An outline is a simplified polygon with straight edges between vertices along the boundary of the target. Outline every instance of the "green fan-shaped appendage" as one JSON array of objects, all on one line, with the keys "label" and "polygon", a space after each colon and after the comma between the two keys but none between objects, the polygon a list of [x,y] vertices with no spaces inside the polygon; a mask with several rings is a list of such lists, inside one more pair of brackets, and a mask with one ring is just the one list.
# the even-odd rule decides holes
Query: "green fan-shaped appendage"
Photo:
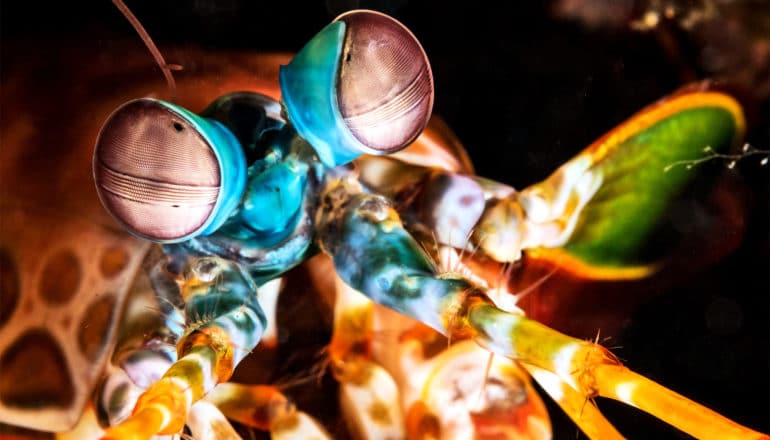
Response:
[{"label": "green fan-shaped appendage", "polygon": [[575,228],[561,249],[543,249],[534,253],[571,266],[579,273],[598,278],[626,278],[646,275],[652,268],[643,258],[643,252],[648,246],[648,241],[673,201],[703,168],[685,166],[710,154],[726,152],[743,138],[744,121],[740,106],[729,96],[713,92],[697,92],[678,96],[654,105],[638,114],[580,154],[592,156],[592,164],[587,171],[601,176],[601,184],[591,198],[579,212]]}]

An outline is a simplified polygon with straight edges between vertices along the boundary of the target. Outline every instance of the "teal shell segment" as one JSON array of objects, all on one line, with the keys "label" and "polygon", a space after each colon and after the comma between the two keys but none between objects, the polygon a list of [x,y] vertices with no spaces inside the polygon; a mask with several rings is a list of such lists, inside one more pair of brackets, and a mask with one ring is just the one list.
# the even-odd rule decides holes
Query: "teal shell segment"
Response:
[{"label": "teal shell segment", "polygon": [[289,229],[292,221],[301,207],[306,186],[307,174],[307,166],[285,162],[281,162],[267,168],[267,169],[248,181],[248,187],[243,198],[240,215],[244,222],[251,228],[260,232],[277,232]]},{"label": "teal shell segment", "polygon": [[441,332],[445,332],[443,317],[447,305],[472,287],[466,280],[458,278],[438,277],[433,262],[420,245],[399,222],[389,219],[382,219],[383,208],[388,204],[381,196],[359,195],[352,199],[342,220],[327,237],[334,237],[326,243],[326,250],[332,255],[336,272],[342,280],[377,303],[411,317]]},{"label": "teal shell segment", "polygon": [[217,121],[199,116],[184,108],[164,101],[157,101],[188,121],[204,138],[212,148],[220,166],[220,178],[221,186],[217,200],[210,216],[198,230],[180,239],[166,242],[175,242],[184,241],[196,236],[210,234],[218,229],[236,209],[245,190],[247,173],[246,160],[242,147],[234,135],[223,125]]},{"label": "teal shell segment", "polygon": [[234,349],[233,358],[235,366],[258,344],[267,324],[266,315],[258,303],[257,286],[246,271],[232,263],[220,262],[215,263],[219,268],[213,282],[192,287],[187,294],[185,306],[186,323],[194,329],[201,327],[214,327],[224,330],[231,340]]},{"label": "teal shell segment", "polygon": [[364,153],[374,153],[353,135],[345,123],[339,108],[337,98],[337,79],[345,36],[345,22],[333,22],[320,31],[293,59],[287,66],[281,66],[279,75],[282,97],[290,120],[299,134],[313,146],[324,165],[332,167],[348,163]]}]

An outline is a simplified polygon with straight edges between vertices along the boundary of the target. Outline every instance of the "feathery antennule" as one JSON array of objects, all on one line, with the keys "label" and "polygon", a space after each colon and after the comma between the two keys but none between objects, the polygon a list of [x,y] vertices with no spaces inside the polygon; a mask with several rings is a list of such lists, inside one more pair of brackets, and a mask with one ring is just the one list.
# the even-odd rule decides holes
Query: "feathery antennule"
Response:
[{"label": "feathery antennule", "polygon": [[733,169],[739,161],[750,156],[761,155],[765,156],[759,162],[760,166],[766,166],[770,158],[770,149],[759,149],[746,142],[739,152],[734,154],[725,154],[716,152],[711,146],[704,147],[703,151],[706,155],[697,159],[681,160],[671,163],[664,168],[664,172],[669,172],[673,167],[682,166],[689,170],[695,166],[703,163],[718,159],[725,160],[727,169]]},{"label": "feathery antennule", "polygon": [[142,40],[145,44],[163,73],[166,80],[172,102],[176,102],[177,94],[176,84],[171,70],[181,70],[182,67],[178,65],[171,65],[167,64],[163,56],[154,43],[149,35],[136,17],[125,4],[122,0],[112,0],[113,3],[129,22],[139,35]]}]

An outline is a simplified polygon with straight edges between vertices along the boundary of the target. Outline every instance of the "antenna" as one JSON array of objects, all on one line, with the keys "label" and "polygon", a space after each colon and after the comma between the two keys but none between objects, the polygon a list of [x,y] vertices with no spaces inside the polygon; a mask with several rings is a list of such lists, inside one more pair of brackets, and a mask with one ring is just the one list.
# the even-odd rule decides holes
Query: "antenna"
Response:
[{"label": "antenna", "polygon": [[175,102],[177,97],[176,88],[176,84],[171,71],[174,70],[181,70],[181,66],[177,65],[170,65],[166,63],[162,55],[154,43],[149,35],[136,17],[125,4],[122,0],[112,0],[113,3],[134,28],[150,52],[163,73],[167,83],[172,102]]}]

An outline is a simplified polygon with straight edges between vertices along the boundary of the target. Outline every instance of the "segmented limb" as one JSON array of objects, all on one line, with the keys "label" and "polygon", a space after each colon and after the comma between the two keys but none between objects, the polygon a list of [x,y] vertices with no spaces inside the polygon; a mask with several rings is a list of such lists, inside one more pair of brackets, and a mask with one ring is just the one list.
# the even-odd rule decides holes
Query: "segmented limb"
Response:
[{"label": "segmented limb", "polygon": [[609,351],[597,344],[569,337],[526,317],[509,314],[492,305],[483,295],[475,295],[466,301],[461,313],[461,329],[471,334],[477,342],[494,352],[521,360],[552,372],[587,399],[599,396],[611,398],[638,408],[697,438],[766,438],[768,437],[737,424],[713,411],[686,398],[626,368]]},{"label": "segmented limb", "polygon": [[[252,427],[268,431],[276,438],[315,438],[322,439],[328,437],[319,424],[307,415],[296,410],[276,387],[262,386],[251,386],[228,383],[218,384],[204,399],[194,403],[190,409],[185,423],[195,439],[241,439],[227,420],[231,419]],[[113,368],[101,390],[99,402],[102,406],[100,412],[107,416],[110,423],[117,423],[131,415],[131,407],[144,390],[140,385],[147,386],[152,382],[142,384],[143,377],[136,377],[138,373],[145,377],[162,376],[172,363],[173,358],[169,358],[164,351],[146,349],[133,352],[122,364],[123,368]],[[126,372],[132,372],[135,377],[131,378]],[[264,419],[256,419],[260,414]]]},{"label": "segmented limb", "polygon": [[405,438],[404,417],[401,406],[400,393],[394,380],[386,370],[372,359],[371,347],[374,334],[374,303],[335,276],[335,288],[336,294],[334,314],[334,330],[329,349],[330,365],[335,378],[340,384],[340,406],[351,430],[356,438],[365,439],[392,438]]},{"label": "segmented limb", "polygon": [[591,439],[620,439],[624,438],[616,429],[601,413],[595,404],[557,376],[549,371],[530,364],[523,364],[523,366],[578,427]]},{"label": "segmented limb", "polygon": [[303,412],[299,411],[295,407],[279,389],[273,386],[236,384],[227,382],[220,384],[210,393],[206,397],[206,401],[213,404],[224,413],[227,418],[257,429],[270,432],[273,439],[291,439],[298,438],[323,440],[330,437],[319,423]]},{"label": "segmented limb", "polygon": [[180,308],[183,303],[180,292],[181,275],[174,274],[168,269],[185,263],[171,259],[158,247],[153,247],[144,258],[143,268],[134,280],[120,329],[120,334],[113,358],[113,363],[109,365],[103,380],[94,396],[94,405],[98,410],[102,426],[116,425],[131,415],[131,411],[142,392],[161,377],[177,358],[175,345],[184,332],[184,317]]},{"label": "segmented limb", "polygon": [[[537,381],[546,392],[589,438],[604,439],[619,439],[624,438],[610,422],[606,420],[592,400],[587,399],[553,373],[530,364],[514,363],[516,370],[525,369],[533,379]],[[497,307],[508,312],[522,314],[522,309],[516,304],[522,295],[526,295],[526,291],[514,295],[501,283],[505,269],[499,266],[495,271],[474,265],[470,267],[465,264],[469,261],[463,261],[462,253],[448,246],[434,245],[429,250],[435,249],[435,253],[431,256],[438,261],[440,267],[449,268],[453,272],[461,274],[469,280],[486,289],[487,294]],[[528,386],[528,400],[539,401],[539,397],[533,392],[529,392],[531,387]],[[547,422],[547,413],[543,413],[540,418]],[[534,434],[530,431],[527,438],[535,438]],[[431,244],[423,242],[423,246],[431,246]],[[530,382],[527,377],[524,383]]]},{"label": "segmented limb", "polygon": [[586,399],[601,396],[612,398],[641,409],[695,437],[727,438],[767,437],[735,423],[627,369],[607,350],[597,344],[569,337],[524,316],[499,309],[480,288],[460,276],[438,273],[433,263],[403,227],[398,215],[385,198],[361,192],[356,183],[344,178],[327,183],[318,217],[320,230],[319,237],[323,249],[333,257],[337,273],[344,281],[376,302],[412,317],[453,338],[470,337],[492,352],[545,369],[555,374]]},{"label": "segmented limb", "polygon": [[[131,415],[131,408],[143,391],[143,388],[133,381],[122,368],[112,367],[99,393],[99,414],[107,417],[106,422],[117,423],[125,419]],[[185,422],[194,439],[214,439],[237,440],[241,439],[225,416],[212,404],[204,400],[193,403]],[[148,360],[153,355],[146,352],[141,354],[145,359],[141,366],[137,365],[136,368],[146,368],[150,370],[144,373],[161,375],[172,362],[162,359]],[[83,435],[64,438],[95,438],[101,435]],[[99,434],[103,434],[102,430],[97,426]],[[174,435],[163,436],[172,439]],[[96,432],[93,428],[89,432]],[[160,435],[153,438],[160,439]]]},{"label": "segmented limb", "polygon": [[278,300],[283,284],[283,278],[277,278],[260,285],[258,289],[259,301],[267,319],[267,323],[260,343],[262,347],[275,348],[278,343],[277,312],[277,306]]},{"label": "segmented limb", "polygon": [[410,402],[408,415],[410,438],[424,438],[424,427],[435,425],[441,438],[507,438],[550,439],[552,435],[550,420],[544,404],[532,386],[526,373],[511,359],[491,355],[472,341],[465,340],[454,344],[434,356],[421,359],[412,359],[412,369],[408,372],[416,389],[416,399]]},{"label": "segmented limb", "polygon": [[188,331],[178,342],[178,359],[165,373],[162,378],[151,385],[139,398],[131,416],[106,432],[105,437],[119,439],[148,438],[157,434],[175,434],[183,428],[189,409],[216,385],[229,379],[235,367],[258,342],[265,326],[265,318],[257,302],[256,287],[249,276],[236,265],[217,258],[201,258],[192,262],[189,275],[182,287]]},{"label": "segmented limb", "polygon": [[186,423],[194,439],[240,440],[241,436],[238,434],[230,423],[216,406],[205,400],[200,400],[193,405],[189,411]]},{"label": "segmented limb", "polygon": [[[185,281],[183,276],[177,276],[168,269],[186,265],[183,261],[171,259],[158,251],[147,258],[147,276],[143,274],[136,281],[129,313],[123,329],[124,344],[119,348],[117,360],[120,367],[112,367],[98,395],[99,414],[106,416],[105,425],[114,425],[129,417],[132,409],[142,392],[163,376],[176,359],[177,353],[169,343],[183,337],[184,329],[180,324],[186,320],[174,304],[183,304],[180,289],[187,291],[192,283],[200,283],[200,278],[208,279],[216,275],[210,272],[220,270],[217,265],[206,259],[198,261],[193,267],[190,280]],[[228,417],[253,427],[267,430],[269,426],[251,424],[248,418],[260,414],[272,414],[275,421],[268,425],[277,427],[272,432],[300,433],[299,426],[317,426],[315,422],[300,413],[283,411],[280,418],[274,411],[276,399],[286,403],[280,407],[291,407],[279,391],[271,387],[262,387],[280,398],[264,399],[248,398],[254,393],[249,386],[222,384],[209,394],[209,399],[200,400],[192,405],[186,419],[187,427],[195,439],[241,439],[216,404],[221,404]],[[258,292],[261,305],[267,302],[265,309],[269,315],[267,329],[275,326],[275,305],[282,280],[276,279],[259,287]],[[276,334],[266,330],[262,335],[262,343],[275,343]],[[307,423],[290,423],[293,419],[289,415],[302,421],[309,419]]]},{"label": "segmented limb", "polygon": [[[526,373],[507,358],[493,357],[470,340],[449,346],[445,338],[414,320],[374,304],[371,300],[336,278],[335,326],[329,353],[333,373],[340,384],[341,408],[356,438],[368,439],[387,438],[425,438],[434,435],[443,438],[467,438],[477,435],[489,437],[546,439],[551,437],[550,421],[542,401],[530,384]],[[408,422],[405,427],[401,407],[407,412]]]}]

